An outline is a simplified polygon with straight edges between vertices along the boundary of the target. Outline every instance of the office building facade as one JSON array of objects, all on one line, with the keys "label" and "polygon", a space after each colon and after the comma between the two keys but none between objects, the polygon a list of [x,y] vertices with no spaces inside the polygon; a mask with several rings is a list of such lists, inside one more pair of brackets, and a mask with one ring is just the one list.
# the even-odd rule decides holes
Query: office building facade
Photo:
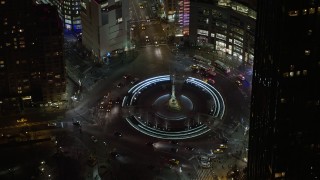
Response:
[{"label": "office building facade", "polygon": [[255,5],[254,3],[247,3],[235,1],[217,0],[219,1],[203,0],[191,0],[190,13],[190,43],[197,46],[205,46],[211,50],[209,51],[215,52],[222,57],[226,54],[231,55],[236,60],[244,63],[253,64],[254,54],[254,43],[255,39],[254,35],[255,31],[256,16]]},{"label": "office building facade", "polygon": [[73,32],[77,34],[79,34],[81,31],[82,30],[80,13],[80,0],[36,0],[36,3],[39,4],[48,4],[56,6],[58,10],[59,16],[63,23],[65,29]]},{"label": "office building facade", "polygon": [[129,21],[129,1],[115,0],[83,0],[81,3],[81,7],[82,33],[82,44],[89,50],[90,50],[95,57],[98,62],[107,61],[107,57],[109,54],[113,54],[117,52],[122,52],[127,50],[131,48],[130,38],[130,33],[128,21]]},{"label": "office building facade", "polygon": [[7,114],[11,112],[21,112],[24,108],[61,100],[61,96],[65,93],[65,70],[62,51],[63,45],[63,30],[62,25],[55,7],[48,5],[36,5],[27,0],[2,0],[0,4],[0,12],[2,19],[0,25],[0,109],[3,114]]},{"label": "office building facade", "polygon": [[248,160],[248,179],[320,179],[320,133],[318,125],[320,118],[320,25],[320,2],[316,0],[258,0],[255,52],[252,87],[252,96],[250,120]]}]

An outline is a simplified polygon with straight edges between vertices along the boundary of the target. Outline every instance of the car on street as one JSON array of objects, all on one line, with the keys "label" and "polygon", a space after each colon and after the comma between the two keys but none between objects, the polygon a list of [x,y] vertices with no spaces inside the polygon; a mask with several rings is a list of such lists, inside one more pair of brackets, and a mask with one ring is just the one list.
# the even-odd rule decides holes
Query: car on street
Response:
[{"label": "car on street", "polygon": [[208,79],[207,82],[208,84],[213,85],[215,84],[215,81],[212,79]]},{"label": "car on street", "polygon": [[241,74],[240,73],[237,77],[239,80],[244,81],[245,79],[245,77]]},{"label": "car on street", "polygon": [[227,149],[228,147],[228,146],[224,144],[220,144],[219,147],[221,149]]},{"label": "car on street", "polygon": [[216,76],[216,72],[215,72],[211,70],[207,70],[206,73],[206,75],[207,77]]},{"label": "car on street", "polygon": [[106,109],[107,112],[111,112],[112,107],[113,106],[109,104]]},{"label": "car on street", "polygon": [[240,80],[237,80],[235,81],[238,86],[242,86],[242,82],[241,84]]},{"label": "car on street", "polygon": [[176,145],[178,145],[178,141],[174,140],[171,140],[170,143]]},{"label": "car on street", "polygon": [[128,80],[132,78],[133,77],[129,74],[125,74],[124,76],[123,74],[123,78],[126,80]]},{"label": "car on street", "polygon": [[189,146],[185,147],[185,149],[189,151],[192,151],[196,148]]},{"label": "car on street", "polygon": [[210,168],[211,167],[210,162],[211,161],[200,161],[200,166],[203,168]]},{"label": "car on street", "polygon": [[57,123],[55,122],[49,122],[48,125],[50,127],[56,127],[57,125]]},{"label": "car on street", "polygon": [[148,146],[153,146],[154,144],[155,143],[150,141],[145,144]]},{"label": "car on street", "polygon": [[114,157],[115,158],[120,156],[121,155],[117,152],[114,151],[110,153],[112,157]]},{"label": "car on street", "polygon": [[109,105],[113,105],[114,100],[113,99],[109,99],[108,104]]},{"label": "car on street", "polygon": [[122,137],[122,133],[120,132],[115,132],[114,135],[118,137]]},{"label": "car on street", "polygon": [[121,82],[117,84],[117,87],[120,88],[123,86],[123,82],[122,84]]},{"label": "car on street", "polygon": [[115,104],[119,104],[121,101],[121,97],[120,96],[116,98],[115,103]]},{"label": "car on street", "polygon": [[75,126],[81,126],[81,122],[79,121],[74,121],[72,124]]},{"label": "car on street", "polygon": [[169,159],[168,161],[170,165],[176,166],[179,165],[180,161],[175,159]]},{"label": "car on street", "polygon": [[176,152],[174,153],[178,152],[178,148],[171,148],[171,152]]},{"label": "car on street", "polygon": [[131,80],[131,84],[133,84],[133,85],[137,83],[138,81],[139,83],[139,78],[135,78]]},{"label": "car on street", "polygon": [[225,152],[221,149],[218,148],[213,151],[215,154],[219,154]]},{"label": "car on street", "polygon": [[91,140],[95,143],[98,141],[96,137],[95,136],[91,136]]}]

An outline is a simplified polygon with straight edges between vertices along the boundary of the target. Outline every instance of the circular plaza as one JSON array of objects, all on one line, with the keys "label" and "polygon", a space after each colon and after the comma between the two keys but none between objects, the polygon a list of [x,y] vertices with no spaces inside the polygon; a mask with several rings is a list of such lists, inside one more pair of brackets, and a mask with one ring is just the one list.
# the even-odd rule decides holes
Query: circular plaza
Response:
[{"label": "circular plaza", "polygon": [[223,118],[225,109],[225,104],[221,95],[217,89],[211,85],[197,78],[174,75],[162,75],[160,76],[152,77],[144,80],[131,87],[128,91],[122,102],[122,108],[125,113],[125,119],[135,129],[146,135],[162,139],[186,139],[200,136],[210,131],[213,126],[212,125]]}]

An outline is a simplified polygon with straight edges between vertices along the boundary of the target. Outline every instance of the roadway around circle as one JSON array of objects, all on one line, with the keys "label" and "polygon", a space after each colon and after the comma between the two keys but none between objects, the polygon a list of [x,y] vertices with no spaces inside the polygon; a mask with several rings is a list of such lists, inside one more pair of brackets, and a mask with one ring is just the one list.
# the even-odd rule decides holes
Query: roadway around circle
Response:
[{"label": "roadway around circle", "polygon": [[129,89],[127,95],[123,98],[122,105],[122,109],[127,110],[127,114],[125,116],[126,121],[135,129],[149,136],[164,139],[187,139],[200,136],[210,131],[212,127],[207,124],[214,124],[214,121],[219,121],[223,118],[225,109],[225,103],[220,93],[211,85],[199,79],[192,77],[177,77],[175,85],[176,91],[175,95],[182,108],[178,111],[173,111],[168,108],[168,102],[171,96],[172,82],[171,75],[161,75],[143,80]]}]

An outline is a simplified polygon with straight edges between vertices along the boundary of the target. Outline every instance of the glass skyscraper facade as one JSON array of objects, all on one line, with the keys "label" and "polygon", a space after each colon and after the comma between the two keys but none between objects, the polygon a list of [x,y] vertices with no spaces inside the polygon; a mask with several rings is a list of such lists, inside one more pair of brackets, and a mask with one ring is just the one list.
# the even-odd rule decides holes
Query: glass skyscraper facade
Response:
[{"label": "glass skyscraper facade", "polygon": [[21,112],[24,108],[61,100],[62,94],[64,94],[66,89],[65,78],[65,68],[63,58],[63,28],[56,7],[48,5],[34,5],[31,0],[1,0],[0,7],[1,22],[0,27],[0,112],[7,115],[11,112]]},{"label": "glass skyscraper facade", "polygon": [[318,125],[320,118],[320,13],[320,4],[318,0],[259,0],[257,10],[257,19],[255,40],[255,51],[252,86],[252,96],[250,120],[249,142],[248,155],[248,179],[315,179],[320,178],[320,133]]}]

